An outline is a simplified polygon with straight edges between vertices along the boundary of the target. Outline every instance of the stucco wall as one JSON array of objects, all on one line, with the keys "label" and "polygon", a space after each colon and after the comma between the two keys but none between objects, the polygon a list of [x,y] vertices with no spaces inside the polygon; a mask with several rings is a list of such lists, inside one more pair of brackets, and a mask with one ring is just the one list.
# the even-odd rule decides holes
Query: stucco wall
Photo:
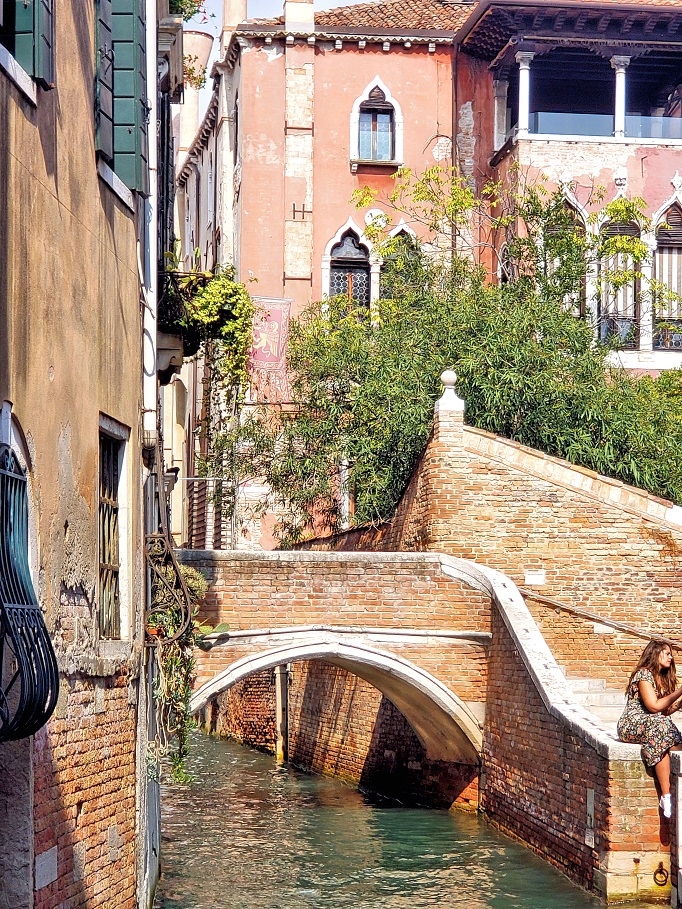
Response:
[{"label": "stucco wall", "polygon": [[[276,41],[271,46],[255,41],[242,49],[240,77],[240,125],[243,163],[240,204],[242,230],[239,269],[242,280],[252,275],[258,278],[258,294],[294,299],[296,314],[309,301],[322,299],[321,263],[325,248],[351,217],[361,232],[366,209],[357,210],[351,199],[353,191],[367,185],[385,197],[393,186],[394,167],[366,166],[353,175],[350,165],[350,128],[352,105],[374,79],[379,77],[400,106],[404,123],[404,163],[418,172],[438,162],[450,166],[449,141],[452,137],[452,61],[450,48],[438,48],[431,54],[424,45],[383,51],[380,44],[370,43],[362,50],[348,41],[339,52],[331,42],[318,41],[314,49],[303,44],[284,48]],[[298,230],[297,263],[312,261],[312,284],[309,268],[284,283],[286,234]],[[294,219],[292,209],[294,202],[299,209],[312,199],[311,215]]]},{"label": "stucco wall", "polygon": [[[141,312],[133,196],[123,188],[117,194],[98,174],[95,152],[94,88],[95,64],[94,7],[71,2],[61,5],[55,18],[56,82],[51,91],[36,87],[36,104],[30,102],[0,70],[0,405],[12,413],[12,440],[28,467],[33,580],[58,656],[62,676],[59,711],[35,739],[27,770],[12,768],[14,745],[0,747],[0,776],[17,779],[15,814],[0,813],[0,869],[4,893],[11,892],[5,878],[16,859],[1,845],[19,829],[17,855],[25,851],[25,816],[36,831],[28,859],[16,873],[24,891],[11,909],[50,909],[57,906],[133,907],[136,887],[135,818],[135,756],[137,711],[134,706],[139,655],[131,640],[140,633],[142,590],[141,456],[138,429],[141,406]],[[96,625],[98,575],[99,433],[102,414],[129,430],[121,519],[126,528],[121,538],[127,581],[121,593],[125,643],[98,644]],[[92,704],[95,690],[103,692],[102,710]]]}]

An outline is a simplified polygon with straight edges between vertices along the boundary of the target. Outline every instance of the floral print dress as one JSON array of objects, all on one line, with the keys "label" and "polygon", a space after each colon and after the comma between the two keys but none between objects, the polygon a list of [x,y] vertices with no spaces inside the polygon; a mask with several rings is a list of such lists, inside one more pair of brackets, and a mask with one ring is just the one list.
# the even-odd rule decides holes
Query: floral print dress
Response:
[{"label": "floral print dress", "polygon": [[628,688],[626,707],[618,722],[617,731],[621,741],[641,744],[643,757],[647,766],[651,767],[657,764],[670,749],[674,745],[682,744],[682,734],[670,718],[661,713],[652,713],[647,710],[640,696],[638,685],[640,680],[648,681],[660,696],[651,670],[641,669],[634,676]]}]

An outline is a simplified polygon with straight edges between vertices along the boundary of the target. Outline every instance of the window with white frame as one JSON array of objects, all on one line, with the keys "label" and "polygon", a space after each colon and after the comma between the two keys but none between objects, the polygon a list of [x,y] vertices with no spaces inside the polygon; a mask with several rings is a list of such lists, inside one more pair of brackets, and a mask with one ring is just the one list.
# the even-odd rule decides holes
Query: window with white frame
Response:
[{"label": "window with white frame", "polygon": [[388,164],[394,165],[402,162],[403,154],[403,118],[400,106],[380,78],[376,77],[355,101],[352,109],[350,123],[350,155],[353,171],[361,164],[375,165]]},{"label": "window with white frame", "polygon": [[359,159],[370,161],[391,161],[395,159],[394,152],[394,136],[395,126],[393,106],[387,102],[385,93],[376,85],[371,91],[368,99],[360,105],[359,124]]},{"label": "window with white frame", "polygon": [[370,289],[370,270],[369,251],[360,241],[359,237],[352,231],[348,230],[331,250],[331,260],[329,290],[330,296],[345,295],[358,306],[369,307],[371,298]]}]

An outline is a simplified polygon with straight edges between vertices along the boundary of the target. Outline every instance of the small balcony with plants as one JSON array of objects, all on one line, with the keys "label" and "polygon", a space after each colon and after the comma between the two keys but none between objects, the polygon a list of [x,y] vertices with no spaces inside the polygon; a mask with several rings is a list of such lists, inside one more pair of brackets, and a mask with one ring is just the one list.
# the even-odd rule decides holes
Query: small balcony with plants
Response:
[{"label": "small balcony with plants", "polygon": [[194,268],[189,271],[180,270],[178,257],[173,253],[167,253],[167,268],[160,274],[157,319],[157,368],[160,384],[168,384],[173,374],[180,371],[183,360],[200,354],[206,356],[207,345],[219,346],[226,371],[235,376],[245,375],[247,352],[252,338],[253,304],[245,285],[235,280],[234,268],[225,266],[212,271],[201,271],[197,255]]}]

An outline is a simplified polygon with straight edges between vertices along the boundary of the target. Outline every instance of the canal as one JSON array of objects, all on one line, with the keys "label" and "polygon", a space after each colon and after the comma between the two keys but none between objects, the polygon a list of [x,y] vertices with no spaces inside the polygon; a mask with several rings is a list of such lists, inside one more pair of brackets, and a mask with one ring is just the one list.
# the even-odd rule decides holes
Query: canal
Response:
[{"label": "canal", "polygon": [[497,833],[479,816],[456,812],[404,808],[371,800],[338,781],[275,765],[274,758],[241,746],[195,733],[188,768],[194,782],[162,789],[163,874],[154,909],[436,909],[594,909],[601,904],[516,843]]}]

